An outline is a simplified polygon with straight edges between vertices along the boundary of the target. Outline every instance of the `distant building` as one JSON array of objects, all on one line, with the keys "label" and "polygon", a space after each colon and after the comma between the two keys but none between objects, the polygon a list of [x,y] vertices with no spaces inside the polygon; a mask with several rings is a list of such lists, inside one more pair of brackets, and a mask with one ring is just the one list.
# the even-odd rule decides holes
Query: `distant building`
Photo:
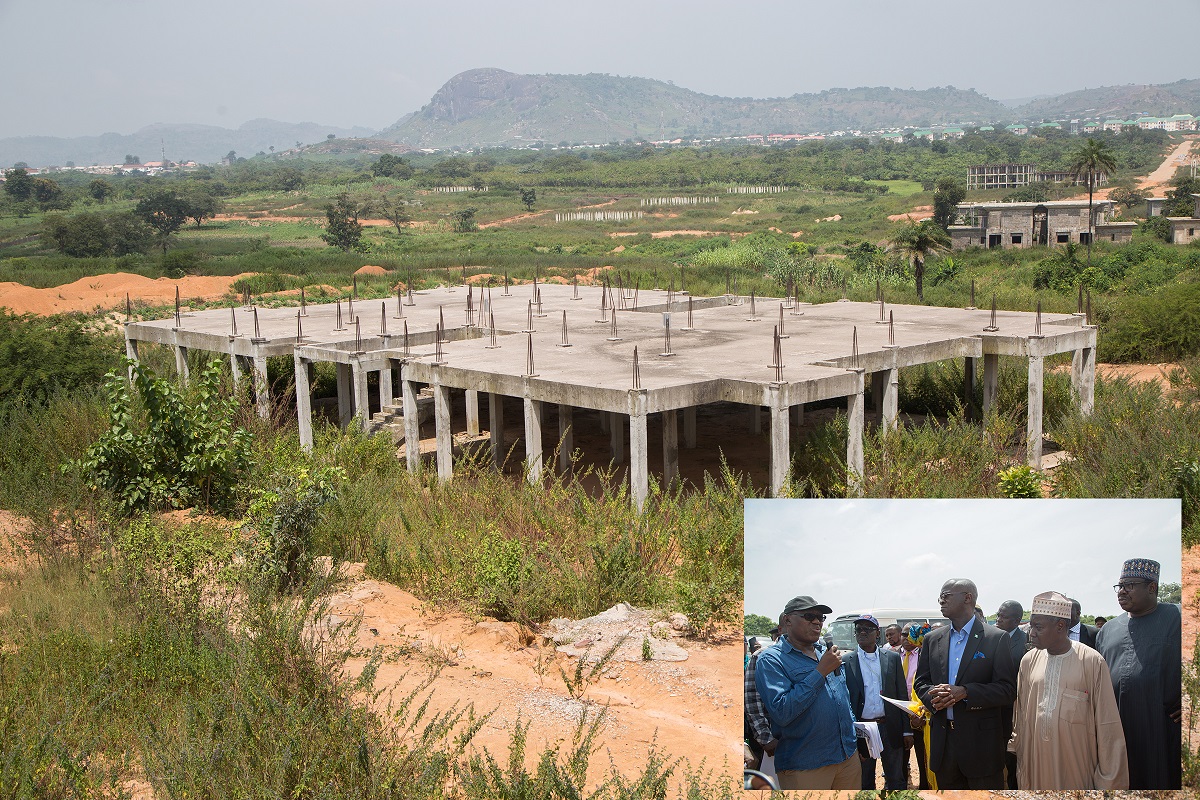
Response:
[{"label": "distant building", "polygon": [[1171,242],[1175,244],[1186,244],[1200,240],[1200,194],[1191,195],[1195,200],[1194,217],[1166,217],[1171,227]]},{"label": "distant building", "polygon": [[[1032,183],[1047,182],[1062,183],[1073,182],[1077,184],[1082,183],[1066,171],[1040,171],[1033,164],[1009,163],[1003,164],[972,165],[968,167],[967,186],[968,191],[977,190],[1019,188]],[[1098,176],[1096,186],[1103,186],[1108,182],[1108,175],[1102,171]]]},{"label": "distant building", "polygon": [[[975,246],[994,248],[1022,248],[1037,245],[1052,245],[1072,242],[1088,244],[1088,202],[1079,200],[1036,203],[984,203],[962,204],[957,207],[959,215],[968,219],[970,224],[949,226],[953,249]],[[1095,241],[1129,242],[1137,223],[1111,221],[1115,203],[1107,200],[1096,200],[1093,205]]]}]

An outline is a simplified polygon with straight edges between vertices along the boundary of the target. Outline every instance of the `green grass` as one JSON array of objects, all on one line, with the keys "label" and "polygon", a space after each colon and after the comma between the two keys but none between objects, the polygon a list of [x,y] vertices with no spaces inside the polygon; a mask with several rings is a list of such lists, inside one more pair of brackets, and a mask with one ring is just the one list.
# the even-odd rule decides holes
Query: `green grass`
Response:
[{"label": "green grass", "polygon": [[922,193],[924,190],[920,182],[909,180],[869,180],[865,182],[872,185],[885,186],[888,190],[888,194],[900,197],[910,197]]}]

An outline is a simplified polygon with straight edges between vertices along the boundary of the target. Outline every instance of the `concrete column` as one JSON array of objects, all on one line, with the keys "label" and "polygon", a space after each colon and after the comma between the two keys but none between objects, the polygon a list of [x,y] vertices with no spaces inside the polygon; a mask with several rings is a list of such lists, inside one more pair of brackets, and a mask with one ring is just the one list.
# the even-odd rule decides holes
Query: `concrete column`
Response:
[{"label": "concrete column", "polygon": [[624,435],[622,414],[612,413],[610,419],[610,441],[612,461],[617,464],[623,463],[625,459],[624,452]]},{"label": "concrete column", "polygon": [[573,444],[573,406],[558,403],[559,435],[558,469],[565,474],[571,467],[571,457],[574,449]]},{"label": "concrete column", "polygon": [[240,387],[241,377],[241,372],[240,357],[236,354],[230,353],[230,363],[233,387],[235,394]]},{"label": "concrete column", "polygon": [[791,406],[791,410],[794,424],[798,426],[804,423],[804,403],[800,403],[795,405]]},{"label": "concrete column", "polygon": [[387,406],[392,405],[394,401],[393,390],[393,371],[390,367],[379,370],[379,398],[381,411]]},{"label": "concrete column", "polygon": [[609,433],[611,427],[610,412],[602,411],[599,412],[600,420],[600,429],[602,433]]},{"label": "concrete column", "polygon": [[643,509],[649,491],[648,470],[648,445],[646,403],[646,396],[644,392],[631,392],[630,399],[629,431],[630,439],[630,488],[633,501],[639,512]]},{"label": "concrete column", "polygon": [[778,497],[784,488],[790,468],[790,413],[787,407],[782,405],[779,386],[772,386],[770,390],[772,403],[770,409],[770,458],[769,462],[770,480],[770,493],[772,497]]},{"label": "concrete column", "polygon": [[[294,355],[296,404],[300,443],[304,451],[311,451],[313,447],[312,415],[311,406],[311,387],[308,371],[308,363],[298,355]],[[233,356],[233,361],[238,357]]]},{"label": "concrete column", "polygon": [[405,439],[406,463],[409,471],[415,473],[420,471],[420,437],[418,411],[415,385],[405,377],[405,371],[402,367],[401,374],[401,386],[403,409],[403,420]]},{"label": "concrete column", "polygon": [[755,405],[750,408],[750,433],[753,435],[762,435],[762,407]]},{"label": "concrete column", "polygon": [[[127,337],[125,341],[126,345],[126,355],[129,360],[133,362],[138,362],[139,358],[138,349],[138,341]],[[132,384],[133,376],[133,367],[131,364],[127,371],[128,379]]]},{"label": "concrete column", "polygon": [[864,459],[863,440],[865,421],[865,405],[863,371],[856,370],[860,377],[858,393],[848,396],[847,411],[848,420],[847,467],[848,471],[847,482],[848,496],[861,496],[863,492]]},{"label": "concrete column", "polygon": [[1073,352],[1071,375],[1072,390],[1082,416],[1090,416],[1094,410],[1095,360],[1095,348],[1081,348]]},{"label": "concrete column", "polygon": [[181,385],[186,386],[189,380],[189,370],[187,358],[188,352],[188,348],[175,344],[174,349],[177,372]]},{"label": "concrete column", "polygon": [[683,409],[683,445],[685,449],[694,449],[697,445],[697,430],[696,426],[697,416],[697,408],[693,406]]},{"label": "concrete column", "polygon": [[466,389],[465,394],[466,420],[466,431],[469,437],[478,437],[480,433],[479,406],[479,394],[478,390]]},{"label": "concrete column", "polygon": [[434,383],[433,390],[436,445],[436,463],[439,482],[449,482],[452,477],[452,438],[450,408],[450,388]]},{"label": "concrete column", "polygon": [[354,416],[353,383],[351,377],[351,368],[349,364],[336,363],[336,380],[338,404],[338,415],[339,427],[343,429],[347,428]]},{"label": "concrete column", "polygon": [[503,396],[495,393],[489,393],[488,399],[489,407],[489,430],[493,464],[498,468],[502,466],[502,461],[505,455],[503,432],[504,423],[503,404]]},{"label": "concrete column", "polygon": [[526,475],[529,482],[535,484],[539,482],[543,459],[542,442],[542,402],[526,397],[524,402],[526,460]]},{"label": "concrete column", "polygon": [[985,354],[983,358],[983,413],[985,417],[989,414],[994,406],[998,393],[998,363],[999,356],[995,354]]},{"label": "concrete column", "polygon": [[875,420],[878,424],[883,425],[883,420],[882,407],[884,391],[884,386],[887,370],[870,373],[871,385],[871,403],[874,414]]},{"label": "concrete column", "polygon": [[253,383],[258,415],[261,419],[268,419],[270,415],[270,396],[266,357],[256,353],[252,360]]},{"label": "concrete column", "polygon": [[972,357],[964,357],[964,364],[963,393],[963,402],[967,420],[975,420],[978,416],[977,411],[975,407],[974,396],[976,369],[976,358]]},{"label": "concrete column", "polygon": [[1041,469],[1042,443],[1043,381],[1043,356],[1029,356],[1028,361],[1028,403],[1027,426],[1027,464],[1034,469]]},{"label": "concrete column", "polygon": [[899,373],[899,368],[892,368],[881,373],[883,377],[882,384],[882,396],[880,412],[880,423],[884,430],[894,430],[897,426],[898,415]]},{"label": "concrete column", "polygon": [[358,419],[359,424],[365,431],[370,421],[370,410],[368,392],[368,371],[362,367],[361,362],[356,361],[351,366],[353,389],[354,416]]},{"label": "concrete column", "polygon": [[662,412],[663,470],[663,487],[667,488],[679,478],[678,412],[674,410],[667,410]]}]

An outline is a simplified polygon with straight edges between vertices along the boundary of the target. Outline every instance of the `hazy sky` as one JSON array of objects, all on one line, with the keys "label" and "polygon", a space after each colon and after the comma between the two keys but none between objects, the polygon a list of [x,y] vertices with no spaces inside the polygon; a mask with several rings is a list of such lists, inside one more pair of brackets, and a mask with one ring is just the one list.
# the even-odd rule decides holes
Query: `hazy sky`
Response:
[{"label": "hazy sky", "polygon": [[835,616],[875,606],[937,610],[937,595],[947,578],[964,577],[976,582],[981,606],[990,617],[1004,600],[1017,599],[1028,612],[1034,595],[1052,589],[1079,600],[1085,614],[1109,616],[1121,613],[1113,588],[1124,560],[1137,557],[1152,558],[1162,564],[1160,583],[1181,583],[1179,500],[996,500],[752,500],[746,502],[745,539],[745,611],[775,618],[789,599],[803,593],[832,608]]},{"label": "hazy sky", "polygon": [[599,73],[656,78],[707,94],[752,97],[786,96],[838,87],[881,86],[921,89],[952,84],[1004,100],[1113,84],[1169,82],[1200,77],[1195,38],[1200,22],[1199,0],[1157,0],[1143,8],[1122,0],[1007,0],[1001,3],[817,2],[810,0],[747,5],[724,0],[568,2],[410,2],[370,0],[339,4],[323,0],[223,0],[0,0],[0,137],[27,135],[66,136],[127,133],[154,122],[212,124],[233,128],[254,117],[380,129],[422,106],[453,75],[472,68],[495,67],[521,73]]}]

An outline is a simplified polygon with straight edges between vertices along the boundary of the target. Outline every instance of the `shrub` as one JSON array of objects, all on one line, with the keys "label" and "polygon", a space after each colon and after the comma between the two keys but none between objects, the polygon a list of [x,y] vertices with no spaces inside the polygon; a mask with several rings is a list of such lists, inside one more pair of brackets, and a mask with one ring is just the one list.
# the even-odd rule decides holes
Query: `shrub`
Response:
[{"label": "shrub", "polygon": [[267,489],[260,490],[248,509],[247,519],[255,525],[259,536],[254,560],[260,573],[281,592],[302,586],[310,576],[313,557],[313,533],[320,520],[321,509],[337,496],[336,484],[345,478],[345,471],[335,467],[323,467],[314,469],[305,468],[277,473]]},{"label": "shrub", "polygon": [[999,485],[1001,494],[1008,498],[1019,498],[1034,499],[1042,497],[1040,474],[1027,465],[1018,465],[1002,470],[999,474]]}]

